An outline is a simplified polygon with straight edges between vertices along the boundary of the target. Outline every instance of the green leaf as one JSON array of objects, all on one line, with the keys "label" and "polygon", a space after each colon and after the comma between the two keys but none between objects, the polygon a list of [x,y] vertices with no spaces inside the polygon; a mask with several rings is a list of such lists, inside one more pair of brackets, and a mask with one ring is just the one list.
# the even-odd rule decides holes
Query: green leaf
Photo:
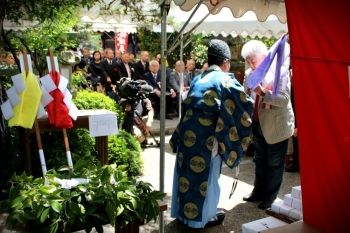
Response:
[{"label": "green leaf", "polygon": [[87,187],[86,186],[81,184],[82,185],[79,185],[77,186],[80,191],[85,192],[87,191]]},{"label": "green leaf", "polygon": [[23,208],[29,208],[27,207],[32,208],[32,202],[33,204],[32,199],[28,198],[27,197],[23,203]]},{"label": "green leaf", "polygon": [[58,195],[51,195],[47,197],[48,200],[55,201],[63,201],[64,199],[64,198]]},{"label": "green leaf", "polygon": [[21,223],[22,224],[26,224],[26,221],[23,215],[23,213],[18,212],[17,211],[15,216],[14,214],[15,219]]},{"label": "green leaf", "polygon": [[79,204],[74,203],[76,202],[71,201],[70,203],[69,201],[69,206],[73,213],[77,215],[80,214],[80,209],[78,205]]},{"label": "green leaf", "polygon": [[15,182],[17,181],[17,176],[15,172],[10,179],[10,181]]},{"label": "green leaf", "polygon": [[50,233],[56,233],[58,229],[58,224],[59,223],[55,222],[54,223],[50,225]]},{"label": "green leaf", "polygon": [[19,178],[19,181],[25,181],[26,179],[26,174],[24,170],[23,172]]},{"label": "green leaf", "polygon": [[51,204],[52,209],[58,213],[61,213],[62,207],[62,205],[56,201],[52,201]]},{"label": "green leaf", "polygon": [[40,192],[38,193],[45,195],[49,195],[58,189],[53,185],[48,185],[50,186],[41,186],[38,191]]},{"label": "green leaf", "polygon": [[114,216],[114,206],[111,201],[108,201],[106,208],[106,209],[109,219],[112,219]]},{"label": "green leaf", "polygon": [[41,215],[43,211],[44,207],[41,205],[39,205],[36,209],[35,214],[35,218],[38,219],[39,219],[39,218]]},{"label": "green leaf", "polygon": [[44,223],[48,216],[49,210],[49,208],[46,208],[42,213],[40,218],[40,222],[43,223]]},{"label": "green leaf", "polygon": [[13,213],[12,213],[7,217],[6,221],[6,225],[9,230],[12,230],[13,226],[13,225],[15,221],[14,215],[18,213],[15,212]]},{"label": "green leaf", "polygon": [[110,175],[109,171],[108,166],[106,166],[101,176],[101,182],[109,182],[110,180]]},{"label": "green leaf", "polygon": [[157,200],[162,200],[167,194],[160,191],[153,191],[152,193],[153,197]]},{"label": "green leaf", "polygon": [[41,176],[40,178],[36,178],[33,182],[33,184],[43,184],[44,180]]},{"label": "green leaf", "polygon": [[24,201],[24,197],[22,196],[18,196],[20,197],[17,197],[13,200],[11,204],[11,208],[15,208],[19,206],[22,206],[22,202]]},{"label": "green leaf", "polygon": [[99,213],[92,215],[95,216],[102,220],[103,222],[107,222],[108,220],[108,216],[104,213]]},{"label": "green leaf", "polygon": [[9,193],[9,201],[12,202],[14,198],[18,195],[18,186],[14,187],[16,186],[11,186]]},{"label": "green leaf", "polygon": [[137,204],[136,200],[132,197],[131,196],[130,202],[131,202],[134,209],[136,210],[137,208]]},{"label": "green leaf", "polygon": [[59,168],[58,171],[69,171],[70,168],[67,166],[63,166]]},{"label": "green leaf", "polygon": [[92,202],[97,203],[104,202],[105,198],[105,196],[101,195],[102,196],[93,197],[91,201]]},{"label": "green leaf", "polygon": [[121,205],[117,207],[117,212],[116,216],[118,216],[123,213],[124,209],[125,208]]},{"label": "green leaf", "polygon": [[34,213],[33,212],[28,210],[24,210],[24,216],[27,220],[28,219],[34,220],[35,218]]},{"label": "green leaf", "polygon": [[98,205],[94,205],[86,209],[85,215],[87,216],[91,215],[95,213],[98,207]]},{"label": "green leaf", "polygon": [[71,198],[71,193],[69,189],[65,189],[62,194],[62,197],[66,200],[70,200]]}]

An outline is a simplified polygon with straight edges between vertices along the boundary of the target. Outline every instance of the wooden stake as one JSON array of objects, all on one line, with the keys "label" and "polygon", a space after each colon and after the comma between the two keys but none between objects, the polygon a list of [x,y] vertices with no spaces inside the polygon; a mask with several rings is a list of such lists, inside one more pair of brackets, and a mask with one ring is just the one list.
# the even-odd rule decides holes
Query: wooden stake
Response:
[{"label": "wooden stake", "polygon": [[[35,123],[34,121],[35,131],[37,142],[38,148],[40,160],[43,174],[44,177],[45,175],[47,170],[44,156],[43,151],[42,143],[41,138],[39,125],[37,117],[35,117]],[[27,56],[27,51],[24,47],[22,50],[24,64],[26,77],[28,75],[29,71],[29,64]]]}]

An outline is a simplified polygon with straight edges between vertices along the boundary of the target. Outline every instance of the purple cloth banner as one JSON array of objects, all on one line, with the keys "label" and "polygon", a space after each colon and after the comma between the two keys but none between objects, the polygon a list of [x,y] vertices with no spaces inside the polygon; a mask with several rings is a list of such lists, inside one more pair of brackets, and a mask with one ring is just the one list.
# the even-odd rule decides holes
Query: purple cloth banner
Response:
[{"label": "purple cloth banner", "polygon": [[252,74],[248,80],[247,79],[247,84],[250,89],[255,89],[262,81],[265,77],[271,66],[277,54],[276,69],[272,97],[275,97],[277,93],[276,82],[278,87],[280,76],[280,70],[283,63],[284,51],[285,44],[287,37],[288,36],[284,35],[271,47],[268,53],[268,54],[263,61]]}]

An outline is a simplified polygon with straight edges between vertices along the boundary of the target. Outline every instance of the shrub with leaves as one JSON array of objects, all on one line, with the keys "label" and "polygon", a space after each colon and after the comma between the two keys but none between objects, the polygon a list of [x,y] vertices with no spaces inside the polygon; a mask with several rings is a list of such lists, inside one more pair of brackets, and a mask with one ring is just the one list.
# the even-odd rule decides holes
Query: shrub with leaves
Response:
[{"label": "shrub with leaves", "polygon": [[129,133],[123,130],[119,130],[118,135],[109,136],[108,143],[109,164],[115,163],[117,165],[126,165],[127,167],[128,175],[133,176],[141,175],[143,166],[143,161],[141,155],[142,150],[139,142]]},{"label": "shrub with leaves", "polygon": [[[166,194],[159,191],[154,191],[150,183],[138,182],[134,179],[127,176],[122,166],[110,165],[101,166],[99,162],[94,161],[89,157],[79,159],[71,171],[68,167],[62,167],[58,171],[48,170],[46,184],[44,178],[33,179],[32,175],[27,177],[25,173],[19,176],[14,174],[10,180],[11,186],[9,193],[9,199],[2,202],[1,207],[7,210],[9,214],[6,223],[7,227],[11,230],[16,222],[19,222],[38,233],[45,232],[45,233],[68,232],[84,229],[89,233],[94,226],[97,232],[103,232],[102,224],[108,224],[115,225],[116,221],[122,220],[125,225],[137,219],[148,222],[152,220],[156,220],[160,212],[157,200],[163,199]],[[76,182],[71,188],[64,188],[59,184],[63,181],[68,182]]]},{"label": "shrub with leaves", "polygon": [[117,115],[118,125],[123,121],[123,113],[120,106],[113,100],[107,96],[101,93],[95,92],[90,92],[86,90],[80,90],[82,91],[78,91],[77,95],[73,100],[74,104],[76,105],[79,110],[96,109],[105,109],[111,111],[116,112]]}]

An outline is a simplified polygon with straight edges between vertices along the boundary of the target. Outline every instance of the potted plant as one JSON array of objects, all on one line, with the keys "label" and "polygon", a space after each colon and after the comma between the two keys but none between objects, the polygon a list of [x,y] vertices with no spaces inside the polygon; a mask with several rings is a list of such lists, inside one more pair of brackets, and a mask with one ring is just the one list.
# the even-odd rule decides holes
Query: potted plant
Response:
[{"label": "potted plant", "polygon": [[116,167],[116,165],[109,165],[101,166],[100,162],[96,162],[89,157],[84,158],[80,158],[75,164],[74,168],[62,167],[57,171],[53,170],[48,171],[45,178],[40,178],[34,179],[23,172],[21,176],[14,174],[10,180],[11,186],[9,193],[9,199],[2,203],[2,207],[8,210],[9,215],[6,221],[7,228],[11,229],[16,222],[23,224],[30,229],[34,229],[38,233],[43,232],[47,233],[64,232],[68,232],[85,229],[89,233],[94,226],[98,233],[103,231],[102,225],[109,224],[116,227],[116,232],[118,232],[119,228],[135,222],[140,225],[144,222],[148,222],[152,220],[156,220],[159,213],[159,206],[157,200],[164,198],[166,194],[159,191],[155,191],[150,184],[135,180],[134,178],[127,177],[123,167]]}]

